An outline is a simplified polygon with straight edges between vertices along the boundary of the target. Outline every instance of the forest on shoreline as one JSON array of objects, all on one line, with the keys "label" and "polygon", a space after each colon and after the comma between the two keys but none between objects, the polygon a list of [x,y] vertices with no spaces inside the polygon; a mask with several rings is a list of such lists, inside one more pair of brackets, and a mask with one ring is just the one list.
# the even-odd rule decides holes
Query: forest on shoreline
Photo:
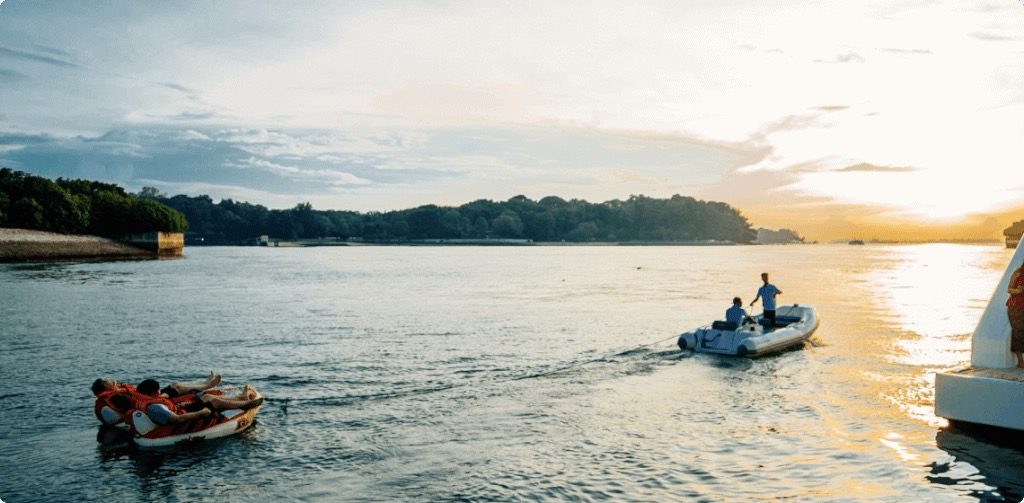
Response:
[{"label": "forest on shoreline", "polygon": [[207,244],[238,244],[261,235],[284,240],[331,238],[394,243],[422,240],[493,239],[523,239],[539,242],[679,242],[718,241],[750,244],[758,235],[739,211],[724,203],[702,201],[678,195],[666,199],[632,196],[626,200],[615,200],[599,203],[549,196],[536,201],[520,195],[505,201],[477,200],[455,207],[428,205],[407,209],[383,212],[365,212],[314,209],[306,202],[289,209],[277,210],[258,205],[225,199],[215,204],[209,196],[166,196],[147,186],[140,194],[180,211],[189,222],[189,237],[200,238]]},{"label": "forest on shoreline", "polygon": [[740,212],[726,203],[700,200],[679,195],[661,199],[639,195],[598,203],[550,196],[534,201],[520,194],[505,201],[477,200],[456,207],[432,205],[384,212],[362,212],[338,210],[316,210],[307,202],[288,209],[270,209],[261,205],[225,199],[215,203],[210,196],[167,195],[152,187],[145,187],[135,195],[116,185],[87,180],[49,179],[5,168],[0,169],[0,227],[13,227],[73,234],[108,236],[153,231],[186,232],[191,244],[246,244],[263,235],[273,239],[290,240],[327,238],[388,243],[414,242],[419,240],[516,239],[546,242],[711,242],[752,243],[759,235]]},{"label": "forest on shoreline", "polygon": [[58,178],[56,181],[3,167],[0,171],[0,227],[18,228],[70,234],[85,234],[108,237],[114,237],[156,231],[183,232],[188,224],[182,214],[152,199],[129,193],[117,185],[93,181]]}]

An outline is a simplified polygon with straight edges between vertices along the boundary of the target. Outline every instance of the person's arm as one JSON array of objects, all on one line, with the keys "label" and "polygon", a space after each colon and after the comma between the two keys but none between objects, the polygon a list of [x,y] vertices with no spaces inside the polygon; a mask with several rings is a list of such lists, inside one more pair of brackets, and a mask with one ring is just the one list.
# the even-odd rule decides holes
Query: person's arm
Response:
[{"label": "person's arm", "polygon": [[171,414],[168,419],[168,424],[178,424],[191,421],[211,415],[211,410],[205,408],[196,412],[181,414]]},{"label": "person's arm", "polygon": [[757,294],[753,300],[751,301],[750,306],[753,306],[760,298],[760,289]]}]

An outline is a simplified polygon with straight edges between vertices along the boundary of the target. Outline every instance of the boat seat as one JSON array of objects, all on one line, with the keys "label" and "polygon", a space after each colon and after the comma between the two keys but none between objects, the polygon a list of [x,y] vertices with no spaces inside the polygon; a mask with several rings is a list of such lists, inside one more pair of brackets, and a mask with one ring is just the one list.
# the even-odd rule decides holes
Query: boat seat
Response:
[{"label": "boat seat", "polygon": [[712,329],[718,330],[729,331],[733,331],[737,330],[738,326],[735,322],[717,320],[712,323]]}]

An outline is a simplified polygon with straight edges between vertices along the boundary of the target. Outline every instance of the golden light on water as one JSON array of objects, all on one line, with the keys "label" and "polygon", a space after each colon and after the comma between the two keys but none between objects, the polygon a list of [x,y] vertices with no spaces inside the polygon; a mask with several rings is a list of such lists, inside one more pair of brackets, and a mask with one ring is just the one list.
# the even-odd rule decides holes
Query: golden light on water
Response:
[{"label": "golden light on water", "polygon": [[872,279],[880,306],[890,314],[889,320],[897,329],[918,336],[897,341],[903,350],[898,358],[903,363],[926,366],[947,366],[958,362],[958,351],[969,349],[969,342],[964,336],[972,332],[995,284],[994,278],[1000,271],[989,270],[990,262],[985,257],[993,251],[992,247],[968,247],[944,244],[929,244],[894,248],[892,264],[875,272]]},{"label": "golden light on water", "polygon": [[[887,358],[892,364],[918,367],[921,373],[911,377],[896,388],[882,386],[881,396],[907,416],[936,427],[946,426],[947,421],[934,415],[934,373],[966,365],[970,358],[970,337],[990,297],[1007,258],[1005,250],[989,246],[968,246],[941,244],[924,245],[893,247],[888,257],[891,262],[873,271],[870,282],[886,325],[898,335],[892,338]],[[882,439],[883,444],[898,450],[898,442],[892,439]],[[880,384],[888,378],[878,375]]]}]

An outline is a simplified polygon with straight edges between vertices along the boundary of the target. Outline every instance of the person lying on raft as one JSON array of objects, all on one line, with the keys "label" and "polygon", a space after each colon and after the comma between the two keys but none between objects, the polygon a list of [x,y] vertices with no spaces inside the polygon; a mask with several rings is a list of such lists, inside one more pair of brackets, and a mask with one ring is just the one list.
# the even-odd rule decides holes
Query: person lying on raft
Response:
[{"label": "person lying on raft", "polygon": [[[126,383],[120,383],[112,379],[99,378],[93,382],[91,389],[95,396],[94,413],[101,422],[108,425],[114,425],[123,421],[123,416],[128,409],[121,409],[110,402],[111,397],[120,392],[137,393],[136,387]],[[171,398],[180,397],[188,394],[212,389],[221,382],[221,375],[212,372],[204,382],[173,382],[160,392]]]},{"label": "person lying on raft", "polygon": [[[172,398],[192,392],[203,391],[213,388],[220,384],[222,379],[221,374],[215,374],[212,370],[205,381],[198,382],[174,382],[159,391],[165,396]],[[98,396],[102,393],[111,391],[115,392],[123,390],[134,391],[135,387],[126,383],[120,383],[112,379],[103,379],[101,378],[94,381],[91,388],[94,394]]]},{"label": "person lying on raft", "polygon": [[139,384],[135,393],[128,392],[116,393],[110,400],[117,408],[142,410],[154,423],[162,426],[183,423],[203,418],[217,412],[234,409],[248,409],[258,406],[264,402],[262,398],[252,399],[256,392],[247,384],[240,395],[233,397],[227,397],[201,391],[195,393],[199,400],[177,403],[161,395],[158,381],[147,379]]}]

